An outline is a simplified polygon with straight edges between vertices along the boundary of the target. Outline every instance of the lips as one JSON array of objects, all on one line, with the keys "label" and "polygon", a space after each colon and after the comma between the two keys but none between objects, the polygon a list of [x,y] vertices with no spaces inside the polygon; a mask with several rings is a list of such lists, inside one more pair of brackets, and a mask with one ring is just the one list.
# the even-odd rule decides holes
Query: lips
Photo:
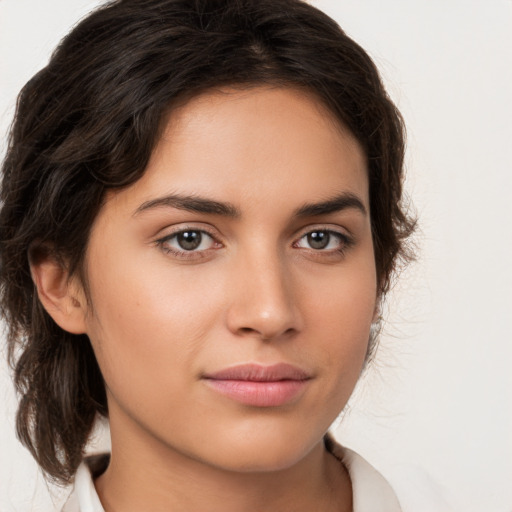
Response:
[{"label": "lips", "polygon": [[284,362],[269,366],[250,364],[231,367],[203,376],[205,383],[213,390],[229,398],[246,405],[257,407],[278,407],[289,403],[297,399],[304,390],[311,379],[311,375],[302,369]]}]

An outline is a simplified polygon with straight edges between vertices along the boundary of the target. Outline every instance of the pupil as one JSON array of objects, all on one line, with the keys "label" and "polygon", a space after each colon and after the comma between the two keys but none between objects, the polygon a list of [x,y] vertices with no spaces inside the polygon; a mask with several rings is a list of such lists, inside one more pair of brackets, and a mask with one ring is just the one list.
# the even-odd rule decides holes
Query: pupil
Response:
[{"label": "pupil", "polygon": [[329,233],[321,231],[319,232],[312,232],[307,235],[309,246],[315,249],[324,249],[328,245],[330,237]]},{"label": "pupil", "polygon": [[199,231],[188,231],[177,234],[177,241],[180,247],[185,250],[188,251],[196,249],[201,244],[202,236]]}]

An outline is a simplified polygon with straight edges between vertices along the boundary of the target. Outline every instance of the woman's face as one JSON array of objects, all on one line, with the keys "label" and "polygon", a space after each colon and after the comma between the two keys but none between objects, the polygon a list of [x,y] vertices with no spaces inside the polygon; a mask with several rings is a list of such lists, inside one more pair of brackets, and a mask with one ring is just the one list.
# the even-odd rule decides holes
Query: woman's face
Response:
[{"label": "woman's face", "polygon": [[85,329],[91,340],[107,386],[113,443],[120,439],[134,448],[151,447],[161,454],[178,454],[215,467],[240,471],[264,471],[288,467],[309,453],[344,407],[356,383],[364,361],[377,295],[375,266],[370,223],[367,173],[364,155],[357,141],[312,97],[292,89],[257,88],[241,91],[233,89],[203,94],[173,112],[142,178],[130,187],[110,194],[92,229],[86,260],[91,302],[85,318]]}]

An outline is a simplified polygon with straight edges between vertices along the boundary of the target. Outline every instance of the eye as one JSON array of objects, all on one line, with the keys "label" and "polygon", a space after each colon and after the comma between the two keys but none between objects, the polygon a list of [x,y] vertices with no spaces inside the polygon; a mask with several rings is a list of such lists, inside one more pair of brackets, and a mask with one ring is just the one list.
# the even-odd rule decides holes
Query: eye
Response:
[{"label": "eye", "polygon": [[174,233],[159,240],[158,239],[158,244],[167,252],[173,253],[177,255],[183,255],[187,253],[199,253],[202,251],[206,251],[215,247],[217,243],[212,236],[203,230],[193,229],[187,229]]},{"label": "eye", "polygon": [[337,232],[329,230],[315,230],[307,233],[300,238],[296,245],[297,247],[302,248],[311,249],[319,251],[342,250],[349,244],[349,240],[347,236]]}]

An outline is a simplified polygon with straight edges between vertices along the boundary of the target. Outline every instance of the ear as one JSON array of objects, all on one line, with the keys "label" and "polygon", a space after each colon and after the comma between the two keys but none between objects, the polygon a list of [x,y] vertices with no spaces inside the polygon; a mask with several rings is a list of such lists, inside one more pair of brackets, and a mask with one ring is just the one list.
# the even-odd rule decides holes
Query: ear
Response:
[{"label": "ear", "polygon": [[62,329],[73,334],[82,334],[86,332],[86,309],[87,303],[83,289],[77,277],[70,277],[64,265],[56,256],[46,251],[46,253],[31,261],[30,266],[32,277],[36,287],[39,299],[47,312]]}]

